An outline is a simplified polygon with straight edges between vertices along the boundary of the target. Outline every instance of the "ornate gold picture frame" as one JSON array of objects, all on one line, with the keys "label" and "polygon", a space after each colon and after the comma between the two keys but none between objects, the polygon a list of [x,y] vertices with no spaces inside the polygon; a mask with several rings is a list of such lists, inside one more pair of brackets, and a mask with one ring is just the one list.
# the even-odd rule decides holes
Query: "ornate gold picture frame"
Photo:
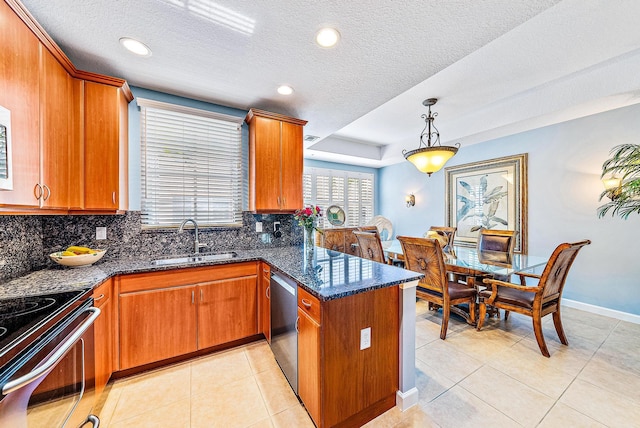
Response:
[{"label": "ornate gold picture frame", "polygon": [[517,231],[515,249],[515,253],[526,253],[527,249],[527,153],[445,168],[445,204],[447,226],[458,227],[454,245],[473,246],[477,244],[478,232],[481,228],[505,230],[513,230]]}]

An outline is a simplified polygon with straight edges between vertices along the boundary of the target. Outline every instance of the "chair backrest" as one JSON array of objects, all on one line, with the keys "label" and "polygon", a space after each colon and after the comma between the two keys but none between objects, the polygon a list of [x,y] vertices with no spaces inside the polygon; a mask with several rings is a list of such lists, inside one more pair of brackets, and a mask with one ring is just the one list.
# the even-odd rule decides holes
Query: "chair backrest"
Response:
[{"label": "chair backrest", "polygon": [[543,302],[561,297],[563,289],[569,270],[581,248],[591,243],[590,239],[572,243],[564,243],[559,245],[552,254],[540,278],[538,286],[543,288],[542,296]]},{"label": "chair backrest", "polygon": [[486,251],[506,253],[510,256],[512,256],[514,251],[517,232],[512,230],[503,230],[481,229],[478,237],[477,248],[478,252]]},{"label": "chair backrest", "polygon": [[357,231],[364,232],[368,232],[372,233],[373,232],[379,235],[379,231],[377,226],[373,225],[369,225],[367,226],[363,226],[357,227]]},{"label": "chair backrest", "polygon": [[444,294],[448,292],[448,283],[443,252],[438,241],[434,239],[399,236],[397,238],[400,242],[402,246],[405,264],[405,268],[426,275],[419,282],[418,286],[424,288],[436,291]]},{"label": "chair backrest", "polygon": [[360,257],[366,258],[381,263],[386,263],[383,248],[379,236],[376,232],[371,232],[353,231],[353,233],[357,238],[360,251]]},{"label": "chair backrest", "polygon": [[393,236],[393,228],[392,224],[390,220],[383,216],[378,215],[373,217],[368,224],[372,226],[376,226],[381,239],[384,240],[391,240]]},{"label": "chair backrest", "polygon": [[[453,250],[454,241],[456,230],[457,232],[457,227],[437,226],[430,226],[429,231],[433,231],[445,237],[446,237],[447,243],[442,247],[445,252]],[[424,237],[428,237],[426,232]]]}]

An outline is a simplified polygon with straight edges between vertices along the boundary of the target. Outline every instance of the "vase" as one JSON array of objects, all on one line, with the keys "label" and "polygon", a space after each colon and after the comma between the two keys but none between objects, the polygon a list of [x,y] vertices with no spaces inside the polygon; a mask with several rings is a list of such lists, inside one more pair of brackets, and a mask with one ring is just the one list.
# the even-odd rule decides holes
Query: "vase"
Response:
[{"label": "vase", "polygon": [[314,248],[315,244],[315,236],[314,229],[315,228],[311,227],[309,228],[305,228],[305,240],[304,244],[305,248],[308,252],[312,252]]}]

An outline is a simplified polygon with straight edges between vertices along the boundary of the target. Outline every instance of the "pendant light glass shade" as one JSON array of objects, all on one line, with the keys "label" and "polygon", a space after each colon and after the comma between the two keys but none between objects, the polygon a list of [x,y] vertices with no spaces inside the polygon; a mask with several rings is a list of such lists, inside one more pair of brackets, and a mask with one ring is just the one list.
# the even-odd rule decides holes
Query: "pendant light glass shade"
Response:
[{"label": "pendant light glass shade", "polygon": [[[403,154],[406,160],[410,161],[418,170],[429,175],[440,170],[446,163],[450,159],[457,153],[459,147],[459,143],[455,146],[441,146],[439,133],[433,122],[438,113],[431,113],[430,107],[436,103],[437,99],[433,98],[429,98],[422,103],[429,108],[428,115],[421,115],[425,122],[425,127],[420,136],[420,144],[418,148],[410,151],[404,150]],[[423,140],[427,138],[426,142]],[[434,138],[433,144],[432,137]]]},{"label": "pendant light glass shade", "polygon": [[430,147],[424,147],[407,152],[404,154],[405,158],[409,161],[420,171],[429,175],[440,170],[446,163],[450,159],[457,153],[458,149],[457,147],[445,146],[432,146]]}]

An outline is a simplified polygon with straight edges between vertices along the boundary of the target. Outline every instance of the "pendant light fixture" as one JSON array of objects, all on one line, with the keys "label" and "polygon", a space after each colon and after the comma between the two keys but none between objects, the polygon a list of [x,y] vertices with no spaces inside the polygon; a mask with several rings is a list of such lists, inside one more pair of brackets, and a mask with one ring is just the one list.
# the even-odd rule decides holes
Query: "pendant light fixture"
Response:
[{"label": "pendant light fixture", "polygon": [[423,101],[423,105],[428,107],[428,114],[420,116],[425,120],[425,127],[422,131],[420,137],[420,143],[418,148],[410,151],[403,150],[403,154],[406,160],[410,161],[418,170],[429,175],[440,170],[444,166],[446,162],[456,154],[460,145],[458,142],[455,146],[441,146],[439,132],[433,124],[433,122],[438,113],[431,113],[431,106],[437,103],[437,98],[430,98]]}]

